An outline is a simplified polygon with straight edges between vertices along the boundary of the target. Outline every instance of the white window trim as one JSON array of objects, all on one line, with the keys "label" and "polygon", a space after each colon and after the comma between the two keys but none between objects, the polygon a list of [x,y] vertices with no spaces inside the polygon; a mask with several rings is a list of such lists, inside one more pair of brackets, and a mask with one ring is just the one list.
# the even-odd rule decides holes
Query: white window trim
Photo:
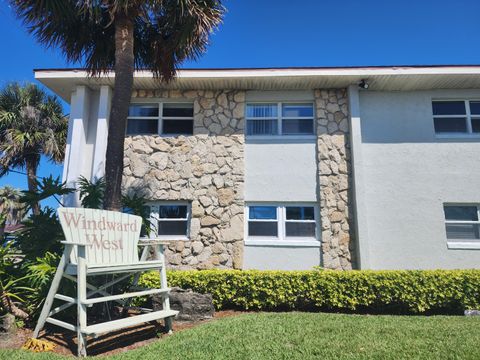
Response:
[{"label": "white window trim", "polygon": [[193,134],[194,122],[194,116],[190,117],[163,117],[163,104],[191,104],[194,110],[194,103],[191,101],[179,99],[175,99],[174,101],[162,100],[163,101],[148,99],[142,99],[142,102],[136,99],[131,101],[130,106],[135,105],[147,105],[149,104],[154,105],[154,104],[158,105],[158,116],[153,117],[131,116],[127,116],[127,123],[129,119],[150,120],[156,120],[158,128],[157,133],[129,133],[131,134],[126,133],[126,137],[127,136],[152,135],[164,137],[187,136],[191,136],[191,134],[175,133],[163,134],[163,120],[177,120],[181,121],[184,120],[188,121],[192,121],[192,132]]},{"label": "white window trim", "polygon": [[[435,132],[435,127],[433,127],[434,132],[436,138],[441,139],[480,139],[480,133],[474,133],[472,129],[472,117],[470,107],[470,102],[476,102],[480,101],[480,99],[474,98],[467,98],[469,99],[461,98],[432,98],[431,101],[432,105],[431,109],[432,113],[433,126],[434,126],[434,118],[466,118],[467,132],[459,133],[461,132],[445,132],[439,133]],[[466,115],[433,115],[433,102],[438,102],[443,100],[444,102],[453,101],[462,101],[465,103]],[[480,118],[480,115],[474,115],[473,118]]]},{"label": "white window trim", "polygon": [[[151,236],[157,239],[166,240],[175,240],[190,241],[191,210],[191,203],[186,201],[155,201],[153,202],[148,202],[146,205],[150,207],[157,207],[156,212],[151,210],[150,213],[149,219],[151,223]],[[187,218],[163,219],[161,221],[176,221],[183,220],[187,221],[187,235],[157,235],[157,229],[156,229],[158,218],[154,215],[158,215],[158,206],[168,206],[170,205],[177,206],[187,206]]]},{"label": "white window trim", "polygon": [[[321,231],[319,217],[320,215],[317,203],[301,202],[249,202],[244,206],[244,232],[245,246],[272,246],[305,247],[320,247],[320,235]],[[287,222],[306,222],[308,223],[315,222],[316,235],[315,238],[311,237],[287,237],[285,234]],[[265,222],[269,221],[273,222],[277,222],[277,237],[248,236],[248,225],[249,221],[258,221]],[[276,207],[277,215],[277,220],[261,220],[249,219],[249,206],[272,206]],[[315,220],[286,220],[286,207],[296,207],[294,206],[314,207],[314,212]]]},{"label": "white window trim", "polygon": [[[480,250],[480,239],[467,239],[455,241],[455,239],[447,239],[446,228],[445,231],[445,235],[447,242],[447,249],[459,249],[476,250]],[[473,203],[444,203],[443,207],[448,206],[475,206],[477,209],[477,221],[470,221],[448,220],[444,219],[444,226],[448,224],[476,224],[480,225],[480,204]]]},{"label": "white window trim", "polygon": [[[245,137],[253,139],[273,139],[277,138],[284,139],[282,138],[301,139],[310,139],[316,137],[316,120],[315,103],[311,100],[300,101],[300,100],[289,101],[285,100],[286,101],[247,101],[245,104]],[[277,120],[277,134],[273,135],[269,135],[261,134],[257,135],[253,134],[247,134],[248,120]],[[284,134],[282,128],[283,124],[283,120],[288,120],[290,119],[294,120],[299,119],[312,120],[312,124],[313,130],[312,134]],[[282,106],[285,104],[312,104],[313,117],[283,117],[282,110]],[[277,117],[247,117],[246,113],[248,105],[260,105],[265,104],[277,105]]]}]

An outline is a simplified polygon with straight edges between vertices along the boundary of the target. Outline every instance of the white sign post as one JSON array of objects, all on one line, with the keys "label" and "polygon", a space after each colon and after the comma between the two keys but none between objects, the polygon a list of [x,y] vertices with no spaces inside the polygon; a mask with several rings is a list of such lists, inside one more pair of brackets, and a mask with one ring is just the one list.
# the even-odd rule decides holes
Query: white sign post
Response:
[{"label": "white sign post", "polygon": [[[155,320],[164,319],[167,331],[171,332],[172,320],[178,312],[170,309],[164,256],[163,249],[164,241],[150,240],[139,243],[139,238],[142,219],[138,216],[109,211],[79,208],[58,208],[58,214],[66,239],[63,243],[65,248],[33,335],[36,339],[46,322],[77,332],[78,338],[78,356],[86,356],[87,337]],[[87,308],[96,303],[114,301],[126,306],[129,298],[162,293],[163,299],[163,309],[159,311],[149,310],[143,314],[91,325],[87,324]],[[160,271],[160,288],[111,295],[108,290],[113,285],[135,274],[134,286],[137,282],[141,272],[155,269]],[[54,315],[73,305],[77,305],[77,325],[71,324],[52,317]],[[77,283],[77,294],[75,298],[58,293],[60,282],[63,277]],[[117,275],[113,280],[101,286],[97,287],[88,283],[88,277],[107,274]],[[154,248],[155,260],[147,260],[150,246]],[[65,303],[52,309],[54,299]],[[138,246],[144,246],[141,259],[138,255]]]}]

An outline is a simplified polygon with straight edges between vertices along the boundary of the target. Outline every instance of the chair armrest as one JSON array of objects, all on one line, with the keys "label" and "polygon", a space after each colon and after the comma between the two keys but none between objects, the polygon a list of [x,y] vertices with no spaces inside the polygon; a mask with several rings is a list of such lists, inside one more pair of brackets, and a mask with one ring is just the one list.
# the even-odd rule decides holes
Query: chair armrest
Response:
[{"label": "chair armrest", "polygon": [[160,245],[166,245],[170,244],[170,241],[164,239],[154,238],[146,238],[144,239],[139,239],[138,246]]},{"label": "chair armrest", "polygon": [[83,246],[87,246],[88,245],[84,243],[80,243],[68,241],[61,241],[59,242],[65,245]]}]

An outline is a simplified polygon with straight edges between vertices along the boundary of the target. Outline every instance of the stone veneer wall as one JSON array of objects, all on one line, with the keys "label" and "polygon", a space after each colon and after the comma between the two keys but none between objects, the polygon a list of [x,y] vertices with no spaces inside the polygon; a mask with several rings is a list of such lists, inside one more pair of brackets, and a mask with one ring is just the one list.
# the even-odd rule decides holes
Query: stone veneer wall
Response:
[{"label": "stone veneer wall", "polygon": [[347,93],[346,89],[315,90],[315,98],[317,121],[317,149],[320,209],[322,237],[322,266],[326,268],[349,270],[354,266],[354,232],[352,206],[353,195],[351,194],[352,186],[350,155]]},{"label": "stone veneer wall", "polygon": [[166,250],[166,258],[171,268],[241,268],[243,259],[244,207],[244,115],[245,93],[241,91],[168,91],[138,90],[133,93],[134,98],[152,98],[173,101],[177,99],[190,99],[194,104],[194,134],[190,136],[167,137],[155,136],[139,136],[127,137],[125,144],[124,174],[123,185],[124,189],[140,189],[148,199],[154,201],[183,200],[191,202],[190,241],[178,241]]}]

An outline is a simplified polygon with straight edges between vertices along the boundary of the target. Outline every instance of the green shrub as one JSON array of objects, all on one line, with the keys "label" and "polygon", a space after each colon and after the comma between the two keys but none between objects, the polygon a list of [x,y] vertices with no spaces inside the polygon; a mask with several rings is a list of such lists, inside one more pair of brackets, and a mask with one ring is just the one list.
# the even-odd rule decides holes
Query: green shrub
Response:
[{"label": "green shrub", "polygon": [[[345,271],[319,270],[306,271],[207,270],[203,271],[170,271],[168,275],[169,287],[189,288],[201,293],[211,293],[217,310],[232,308],[250,310],[312,310],[317,309],[349,311],[387,311],[417,313],[442,312],[458,312],[467,309],[480,308],[480,270],[434,270],[404,271]],[[158,286],[158,273],[147,273],[142,276],[139,284],[149,287]]]}]

